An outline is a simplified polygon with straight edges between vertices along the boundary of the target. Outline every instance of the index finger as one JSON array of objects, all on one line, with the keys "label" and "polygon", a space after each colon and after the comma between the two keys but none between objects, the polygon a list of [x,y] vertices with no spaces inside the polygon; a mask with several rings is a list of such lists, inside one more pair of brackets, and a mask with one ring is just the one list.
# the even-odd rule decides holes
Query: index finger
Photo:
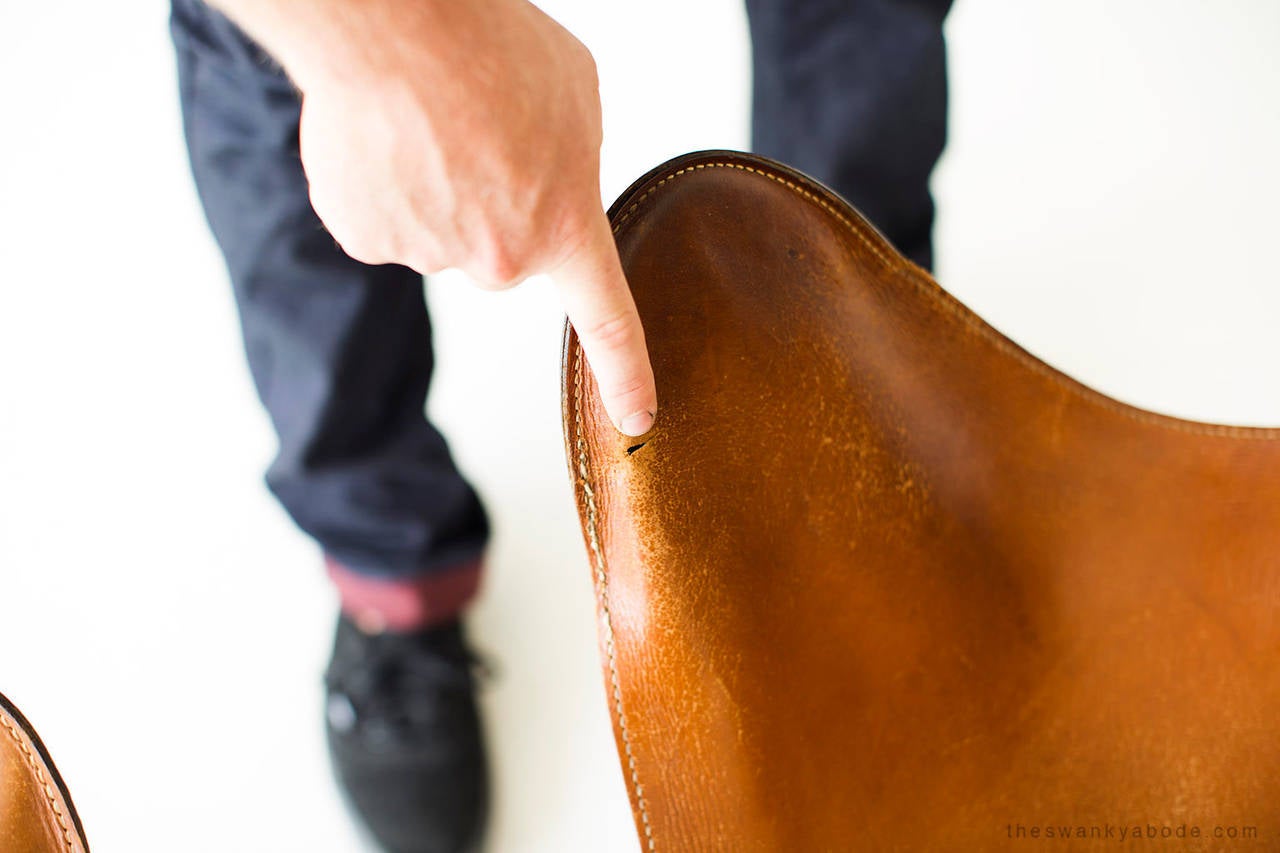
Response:
[{"label": "index finger", "polygon": [[576,252],[549,273],[597,381],[605,409],[615,426],[627,436],[640,436],[652,428],[657,412],[656,387],[639,316],[622,268],[607,218],[601,210],[590,222],[589,231]]}]

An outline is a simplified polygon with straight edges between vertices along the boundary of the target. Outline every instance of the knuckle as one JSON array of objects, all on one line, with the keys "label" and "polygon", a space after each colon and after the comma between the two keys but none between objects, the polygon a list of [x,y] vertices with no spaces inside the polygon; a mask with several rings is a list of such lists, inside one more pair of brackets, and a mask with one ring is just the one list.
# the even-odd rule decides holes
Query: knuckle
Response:
[{"label": "knuckle", "polygon": [[623,403],[632,401],[648,395],[650,388],[650,384],[646,377],[638,373],[626,376],[614,381],[602,389],[602,395],[607,398],[618,403]]},{"label": "knuckle", "polygon": [[490,253],[491,257],[491,271],[496,279],[504,281],[516,281],[523,277],[526,267],[525,259],[528,253],[508,240],[494,240]]},{"label": "knuckle", "polygon": [[475,286],[486,291],[502,291],[514,287],[517,282],[507,279],[502,279],[491,277],[487,274],[482,272],[481,273],[471,272],[470,277]]},{"label": "knuckle", "polygon": [[525,266],[518,255],[509,245],[499,241],[492,241],[472,269],[472,277],[486,289],[501,290],[513,287],[525,278]]},{"label": "knuckle", "polygon": [[379,265],[393,262],[392,254],[361,241],[341,238],[335,235],[335,240],[344,253],[354,260],[367,265]]},{"label": "knuckle", "polygon": [[631,315],[625,312],[618,312],[590,323],[585,329],[579,329],[580,336],[584,337],[600,346],[611,349],[621,348],[631,342],[635,334],[635,330]]},{"label": "knuckle", "polygon": [[423,254],[418,254],[400,257],[396,262],[414,271],[423,276],[435,274],[441,270],[443,266],[434,261],[431,256]]}]

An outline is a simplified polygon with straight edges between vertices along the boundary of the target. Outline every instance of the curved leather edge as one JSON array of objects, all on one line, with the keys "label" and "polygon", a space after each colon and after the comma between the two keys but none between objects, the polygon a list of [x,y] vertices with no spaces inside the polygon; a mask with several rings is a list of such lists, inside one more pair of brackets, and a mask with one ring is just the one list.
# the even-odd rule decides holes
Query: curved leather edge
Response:
[{"label": "curved leather edge", "polygon": [[[46,774],[53,789],[51,794],[46,788],[46,794],[50,799],[50,807],[55,815],[55,823],[62,826],[66,843],[65,849],[79,853],[89,853],[89,847],[80,817],[74,805],[70,793],[47,748],[29,721],[4,694],[0,692],[0,729],[0,737],[11,737],[17,742],[21,751],[26,754],[32,766]],[[64,809],[71,822],[70,828],[56,818],[58,809]],[[29,744],[36,754],[30,755],[25,747]]]},{"label": "curved leather edge", "polygon": [[[846,200],[814,179],[788,166],[761,156],[729,150],[704,150],[674,158],[650,170],[624,191],[607,211],[616,236],[626,219],[639,210],[637,205],[671,178],[691,169],[705,168],[714,163],[722,163],[769,178],[780,178],[846,220],[848,225],[912,285],[928,292],[941,306],[997,347],[1005,350],[1027,368],[1047,376],[1088,401],[1140,421],[1176,430],[1249,439],[1280,440],[1280,426],[1268,427],[1237,425],[1182,418],[1133,405],[1094,389],[1042,360],[992,326],[937,283],[930,274],[900,255],[884,236]],[[562,352],[562,411],[567,421],[570,415],[564,389],[568,387],[567,368],[578,343],[566,319]]]},{"label": "curved leather edge", "polygon": [[[1088,402],[1128,418],[1172,430],[1237,439],[1280,440],[1280,427],[1238,426],[1188,420],[1140,408],[1101,393],[1044,362],[998,331],[939,285],[926,272],[901,256],[862,215],[835,193],[798,171],[762,157],[734,151],[711,150],[688,154],[659,165],[634,182],[611,206],[608,213],[616,237],[632,217],[643,210],[644,201],[667,183],[687,171],[708,168],[732,168],[784,183],[846,224],[904,285],[922,290],[943,310],[990,344],[1007,353],[1024,368],[1048,378]],[[584,407],[578,405],[578,391],[589,391],[590,380],[575,332],[566,320],[562,342],[561,403],[567,464],[593,575],[599,617],[599,641],[615,741],[641,843],[645,850],[655,849],[640,774],[636,766],[628,736],[622,684],[614,661],[613,638],[608,596],[608,569],[595,525],[598,482],[592,481],[591,460],[585,438]],[[660,402],[657,430],[662,423]],[[619,434],[619,445],[627,439]]]}]

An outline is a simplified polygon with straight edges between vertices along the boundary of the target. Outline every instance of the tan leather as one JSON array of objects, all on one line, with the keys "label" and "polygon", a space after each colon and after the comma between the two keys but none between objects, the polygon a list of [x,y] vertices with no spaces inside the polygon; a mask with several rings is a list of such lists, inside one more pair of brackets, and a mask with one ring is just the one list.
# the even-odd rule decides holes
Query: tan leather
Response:
[{"label": "tan leather", "polygon": [[4,696],[0,694],[0,850],[4,853],[87,853],[88,847],[70,797],[44,746],[28,722]]},{"label": "tan leather", "polygon": [[[828,190],[776,164],[747,155],[711,152],[675,160],[637,182],[611,210],[617,241],[651,349],[660,400],[658,423],[648,436],[631,440],[612,430],[571,329],[564,344],[564,415],[569,463],[598,596],[603,667],[618,747],[643,848],[657,851],[955,851],[1116,848],[1121,829],[1175,833],[1175,840],[1135,842],[1147,849],[1280,850],[1280,431],[1195,423],[1140,410],[1095,392],[1032,357],[949,296]],[[1046,837],[1046,827],[1067,827],[1071,841]]]}]

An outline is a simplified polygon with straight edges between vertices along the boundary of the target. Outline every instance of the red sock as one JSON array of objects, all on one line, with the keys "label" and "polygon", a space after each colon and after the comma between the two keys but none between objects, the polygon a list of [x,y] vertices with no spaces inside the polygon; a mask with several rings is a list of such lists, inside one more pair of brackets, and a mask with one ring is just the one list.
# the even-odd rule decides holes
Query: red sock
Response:
[{"label": "red sock", "polygon": [[326,570],[338,590],[342,612],[366,633],[394,632],[406,633],[453,622],[478,591],[481,569],[481,559],[413,578],[397,579],[379,578],[357,573],[326,557]]}]

